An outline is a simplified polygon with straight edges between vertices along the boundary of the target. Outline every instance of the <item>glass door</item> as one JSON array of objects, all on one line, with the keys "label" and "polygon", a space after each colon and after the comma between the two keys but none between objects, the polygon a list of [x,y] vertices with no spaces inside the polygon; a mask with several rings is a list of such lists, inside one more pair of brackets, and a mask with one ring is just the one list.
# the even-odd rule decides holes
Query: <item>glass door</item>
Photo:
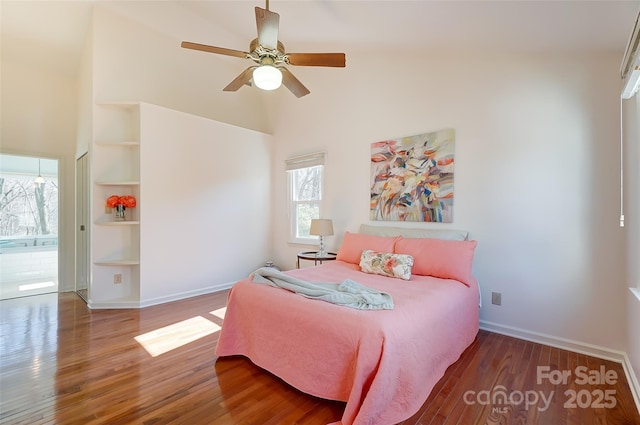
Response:
[{"label": "glass door", "polygon": [[0,299],[3,299],[54,292],[58,292],[58,221],[59,217],[58,184],[58,160],[45,158],[0,154]]}]

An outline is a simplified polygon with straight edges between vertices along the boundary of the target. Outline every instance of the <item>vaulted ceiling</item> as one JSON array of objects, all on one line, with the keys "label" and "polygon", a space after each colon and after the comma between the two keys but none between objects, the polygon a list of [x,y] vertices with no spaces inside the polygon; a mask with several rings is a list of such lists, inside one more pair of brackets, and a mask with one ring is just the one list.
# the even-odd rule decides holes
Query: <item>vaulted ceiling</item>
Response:
[{"label": "vaulted ceiling", "polygon": [[[389,50],[415,51],[418,56],[434,50],[454,49],[471,52],[496,50],[545,52],[600,51],[623,52],[634,24],[640,5],[637,1],[434,1],[272,0],[269,6],[271,10],[280,14],[280,39],[289,51],[306,52],[344,52],[365,51],[380,55],[380,61]],[[1,0],[0,6],[2,58],[9,58],[70,75],[76,74],[94,5],[111,8],[133,20],[181,40],[185,40],[242,50],[248,49],[249,41],[255,37],[254,6],[265,7],[263,1],[158,1],[19,1]]]}]

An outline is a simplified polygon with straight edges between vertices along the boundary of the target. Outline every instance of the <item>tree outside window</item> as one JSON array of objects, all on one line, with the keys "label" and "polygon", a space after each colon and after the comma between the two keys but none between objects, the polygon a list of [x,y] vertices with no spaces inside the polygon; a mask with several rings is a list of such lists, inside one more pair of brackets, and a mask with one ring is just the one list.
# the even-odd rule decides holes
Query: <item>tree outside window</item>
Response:
[{"label": "tree outside window", "polygon": [[290,172],[291,185],[292,191],[291,195],[293,224],[292,235],[295,240],[306,239],[316,240],[318,236],[313,236],[309,235],[311,220],[320,217],[320,208],[322,184],[322,172],[323,166],[312,166],[314,167],[301,168]]},{"label": "tree outside window", "polygon": [[289,215],[290,225],[290,242],[306,244],[317,244],[318,237],[309,234],[311,221],[320,217],[323,187],[324,153],[320,152],[291,158],[285,160],[285,167],[288,173],[288,183],[289,193],[288,198],[290,211]]},{"label": "tree outside window", "polygon": [[29,236],[57,236],[58,221],[58,186],[57,178],[47,177],[44,182],[39,184],[34,181],[35,176],[29,173],[4,172],[0,173],[0,237],[7,238]]}]

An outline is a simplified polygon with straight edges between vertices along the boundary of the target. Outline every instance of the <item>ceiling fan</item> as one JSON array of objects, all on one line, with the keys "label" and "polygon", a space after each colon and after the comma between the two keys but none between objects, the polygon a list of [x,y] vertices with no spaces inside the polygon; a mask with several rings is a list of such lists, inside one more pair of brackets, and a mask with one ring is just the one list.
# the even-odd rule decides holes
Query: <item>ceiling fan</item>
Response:
[{"label": "ceiling fan", "polygon": [[222,90],[227,91],[236,91],[244,85],[254,84],[264,90],[275,90],[283,84],[298,98],[311,93],[284,65],[306,66],[345,67],[346,58],[344,53],[286,53],[283,44],[278,40],[279,22],[280,15],[269,10],[269,0],[266,0],[266,10],[255,6],[256,21],[258,37],[251,41],[248,52],[183,41],[180,47],[236,57],[250,59],[257,65],[252,65],[244,71]]}]

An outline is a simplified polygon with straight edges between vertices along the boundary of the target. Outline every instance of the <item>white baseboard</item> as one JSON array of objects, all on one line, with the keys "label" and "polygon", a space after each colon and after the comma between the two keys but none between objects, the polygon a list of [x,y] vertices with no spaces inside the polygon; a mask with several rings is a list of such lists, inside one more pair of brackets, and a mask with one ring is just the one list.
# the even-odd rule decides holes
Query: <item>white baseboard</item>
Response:
[{"label": "white baseboard", "polygon": [[538,343],[575,352],[621,363],[623,362],[626,353],[619,351],[613,350],[603,347],[568,339],[558,337],[551,335],[530,331],[523,329],[480,320],[480,327],[481,329]]},{"label": "white baseboard", "polygon": [[141,301],[139,307],[142,308],[151,306],[189,298],[201,295],[217,292],[231,288],[237,281],[230,282],[224,283],[201,289],[174,294],[168,296],[155,298]]},{"label": "white baseboard", "polygon": [[109,301],[105,302],[94,302],[89,299],[87,302],[87,307],[92,310],[107,309],[135,309],[140,308],[138,301],[125,301],[121,300],[110,302]]},{"label": "white baseboard", "polygon": [[640,412],[640,384],[639,384],[630,361],[626,353],[621,351],[613,350],[604,347],[536,332],[525,330],[523,329],[480,320],[480,329],[517,338],[558,348],[603,359],[621,363],[638,411]]},{"label": "white baseboard", "polygon": [[137,309],[157,305],[189,298],[197,296],[226,290],[232,287],[236,281],[233,281],[191,291],[189,291],[173,294],[167,296],[138,301],[118,300],[102,302],[96,302],[88,301],[87,306],[91,309]]},{"label": "white baseboard", "polygon": [[637,379],[630,361],[628,357],[625,352],[624,358],[624,362],[622,364],[632,393],[637,407],[640,413],[640,384]]}]

